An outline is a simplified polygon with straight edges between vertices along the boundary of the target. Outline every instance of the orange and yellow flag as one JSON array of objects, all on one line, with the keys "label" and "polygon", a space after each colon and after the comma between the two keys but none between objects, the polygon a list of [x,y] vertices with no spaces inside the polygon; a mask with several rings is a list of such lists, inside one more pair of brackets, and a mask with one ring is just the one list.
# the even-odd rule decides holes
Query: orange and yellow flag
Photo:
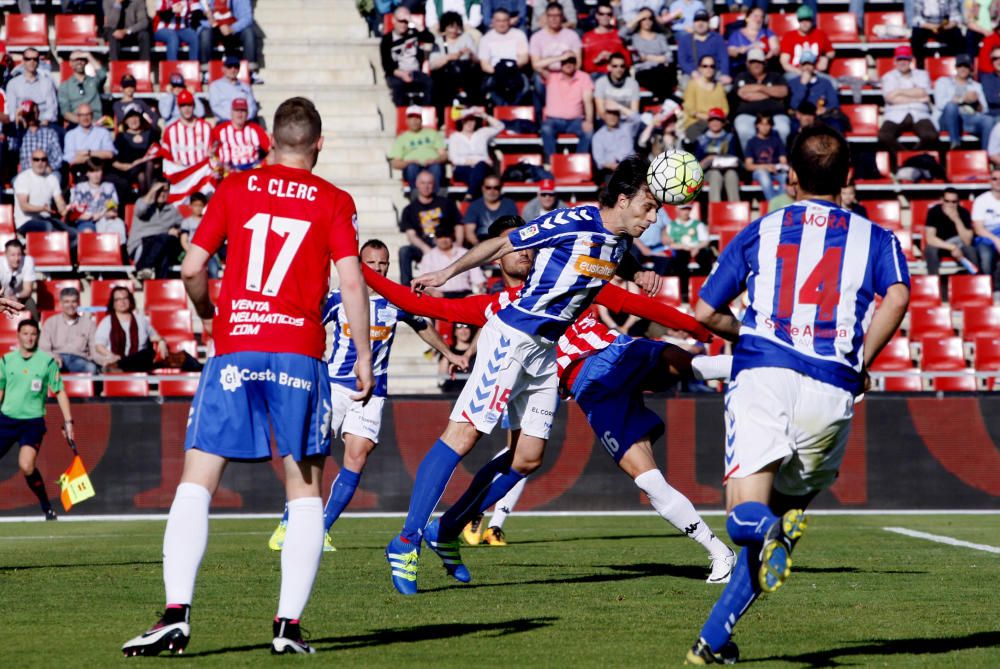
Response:
[{"label": "orange and yellow flag", "polygon": [[96,495],[84,465],[80,457],[76,455],[68,469],[59,477],[58,482],[61,488],[61,493],[60,497],[65,510],[69,511],[74,505]]}]

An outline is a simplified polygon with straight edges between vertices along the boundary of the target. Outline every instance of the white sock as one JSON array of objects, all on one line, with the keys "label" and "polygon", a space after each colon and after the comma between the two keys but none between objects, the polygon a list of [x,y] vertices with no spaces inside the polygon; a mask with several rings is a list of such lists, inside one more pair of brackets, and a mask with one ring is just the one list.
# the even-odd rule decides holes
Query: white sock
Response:
[{"label": "white sock", "polygon": [[324,530],[323,519],[323,505],[320,497],[306,497],[288,501],[288,519],[286,535],[281,557],[281,584],[277,617],[295,620],[299,619],[309,598],[322,556]]},{"label": "white sock", "polygon": [[207,545],[209,508],[212,494],[204,487],[193,483],[181,483],[177,488],[169,513],[163,541],[163,572],[167,604],[191,604],[198,570]]},{"label": "white sock", "polygon": [[726,381],[730,380],[733,361],[733,355],[700,355],[691,359],[692,375],[699,380],[721,380]]},{"label": "white sock", "polygon": [[508,516],[514,509],[523,491],[528,478],[526,477],[520,480],[508,493],[495,504],[494,509],[489,525],[491,527],[495,527],[502,528],[504,523]]},{"label": "white sock", "polygon": [[697,512],[691,502],[681,493],[669,485],[660,470],[654,469],[641,474],[634,479],[637,486],[645,492],[655,510],[677,529],[700,544],[712,555],[728,555],[730,550],[714,534]]}]

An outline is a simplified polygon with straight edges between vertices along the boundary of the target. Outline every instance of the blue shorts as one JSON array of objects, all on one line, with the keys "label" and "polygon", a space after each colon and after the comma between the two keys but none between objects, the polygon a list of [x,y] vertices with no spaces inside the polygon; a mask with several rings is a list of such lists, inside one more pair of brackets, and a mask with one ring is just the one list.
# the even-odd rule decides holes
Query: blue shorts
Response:
[{"label": "blue shorts", "polygon": [[650,372],[666,373],[660,362],[661,353],[669,344],[643,339],[634,339],[623,334],[609,346],[583,361],[571,391],[593,430],[617,464],[633,444],[646,437],[654,440],[663,434],[664,424],[656,413],[645,407],[641,396]]},{"label": "blue shorts", "polygon": [[271,458],[270,440],[272,424],[278,452],[283,457],[290,455],[298,462],[305,457],[330,454],[331,398],[326,364],[305,355],[289,353],[236,352],[210,358],[204,367],[188,421],[185,449],[193,448],[234,460],[266,460]]},{"label": "blue shorts", "polygon": [[20,419],[11,418],[0,413],[0,459],[16,444],[23,446],[31,446],[39,450],[43,438],[47,430],[44,418]]}]

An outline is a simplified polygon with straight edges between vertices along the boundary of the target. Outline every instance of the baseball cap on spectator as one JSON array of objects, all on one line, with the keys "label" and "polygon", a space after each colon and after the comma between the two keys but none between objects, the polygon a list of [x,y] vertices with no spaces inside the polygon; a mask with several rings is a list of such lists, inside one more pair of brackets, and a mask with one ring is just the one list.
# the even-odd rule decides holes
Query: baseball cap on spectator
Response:
[{"label": "baseball cap on spectator", "polygon": [[248,101],[244,98],[234,98],[232,102],[231,109],[233,111],[249,111]]},{"label": "baseball cap on spectator", "polygon": [[175,72],[170,75],[169,82],[169,86],[183,87],[185,84],[184,77],[179,73]]},{"label": "baseball cap on spectator", "polygon": [[808,20],[813,21],[815,17],[813,11],[810,7],[806,6],[802,6],[797,10],[796,15],[799,20]]},{"label": "baseball cap on spectator", "polygon": [[799,64],[815,64],[817,60],[816,54],[808,50],[806,50],[801,52],[799,59]]},{"label": "baseball cap on spectator", "polygon": [[677,206],[678,209],[693,209],[693,203],[689,202],[685,203],[682,203]]},{"label": "baseball cap on spectator", "polygon": [[539,184],[539,194],[555,193],[555,183],[553,179],[542,179]]},{"label": "baseball cap on spectator", "polygon": [[720,108],[716,107],[709,109],[708,114],[708,120],[716,119],[726,121],[726,113]]},{"label": "baseball cap on spectator", "polygon": [[423,107],[416,105],[411,105],[406,108],[405,116],[423,116]]},{"label": "baseball cap on spectator", "polygon": [[709,15],[706,10],[697,10],[693,17],[693,21],[709,21]]},{"label": "baseball cap on spectator", "polygon": [[240,67],[241,61],[239,57],[234,55],[228,55],[224,58],[223,63],[224,67]]},{"label": "baseball cap on spectator", "polygon": [[455,229],[453,224],[447,223],[441,223],[436,226],[434,233],[434,237],[453,237]]},{"label": "baseball cap on spectator", "polygon": [[955,59],[955,63],[956,67],[962,66],[971,68],[972,62],[971,58],[968,54],[964,53],[956,56]]},{"label": "baseball cap on spectator", "polygon": [[764,53],[762,49],[758,48],[753,48],[748,51],[747,57],[747,62],[765,62],[766,58]]},{"label": "baseball cap on spectator", "polygon": [[514,229],[522,227],[526,224],[522,216],[506,215],[500,217],[490,225],[487,231],[487,238],[493,238],[497,237],[505,232]]},{"label": "baseball cap on spectator", "polygon": [[135,77],[127,73],[123,74],[120,80],[120,84],[123,89],[129,87],[136,88],[137,84]]},{"label": "baseball cap on spectator", "polygon": [[901,45],[896,47],[894,51],[894,60],[902,60],[900,59],[913,60],[913,52],[911,46],[907,45]]},{"label": "baseball cap on spectator", "polygon": [[29,99],[24,99],[20,104],[20,111],[23,113],[34,113],[37,109],[37,104],[33,100]]},{"label": "baseball cap on spectator", "polygon": [[189,91],[185,89],[177,95],[177,102],[178,106],[194,105],[194,98],[193,94]]},{"label": "baseball cap on spectator", "polygon": [[816,115],[817,111],[815,104],[805,99],[797,108],[797,110],[800,114],[811,115]]}]

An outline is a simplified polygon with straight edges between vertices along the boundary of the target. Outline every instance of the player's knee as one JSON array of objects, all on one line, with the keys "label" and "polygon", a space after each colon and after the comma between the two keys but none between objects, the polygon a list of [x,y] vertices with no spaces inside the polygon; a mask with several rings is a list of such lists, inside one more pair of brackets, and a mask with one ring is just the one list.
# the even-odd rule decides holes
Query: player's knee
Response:
[{"label": "player's knee", "polygon": [[540,455],[536,456],[532,455],[528,456],[516,454],[513,461],[511,468],[522,475],[527,476],[539,469],[542,463],[542,458]]},{"label": "player's knee", "polygon": [[35,463],[34,458],[19,458],[19,468],[22,474],[27,477],[31,475],[35,470]]},{"label": "player's knee", "polygon": [[470,423],[465,423],[449,422],[441,439],[460,455],[464,455],[469,452],[479,439],[480,434],[474,425]]},{"label": "player's knee", "polygon": [[350,470],[359,473],[363,470],[367,462],[368,457],[375,448],[376,444],[371,443],[370,447],[364,448],[350,449],[345,451],[344,462],[344,466]]}]

